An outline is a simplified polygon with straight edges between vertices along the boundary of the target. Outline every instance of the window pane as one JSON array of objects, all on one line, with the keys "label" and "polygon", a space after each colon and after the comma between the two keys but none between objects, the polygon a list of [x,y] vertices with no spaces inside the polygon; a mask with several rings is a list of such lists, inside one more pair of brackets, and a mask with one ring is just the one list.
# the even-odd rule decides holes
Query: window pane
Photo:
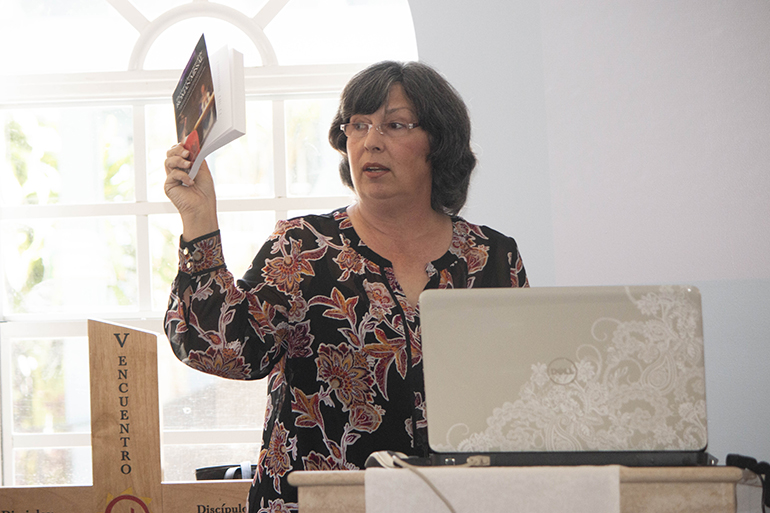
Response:
[{"label": "window pane", "polygon": [[91,447],[76,447],[74,448],[31,449],[18,449],[13,451],[14,455],[15,477],[14,486],[67,485],[83,485],[87,486],[92,484],[92,470]]},{"label": "window pane", "polygon": [[207,159],[216,181],[218,198],[273,197],[273,190],[272,103],[267,101],[246,102],[246,134],[240,138],[210,155]]},{"label": "window pane", "polygon": [[163,311],[167,308],[171,284],[177,273],[178,265],[178,255],[179,239],[182,232],[182,223],[179,215],[175,214],[155,215],[149,216],[149,225],[150,247],[152,263],[152,308],[156,311]]},{"label": "window pane", "polygon": [[266,405],[266,380],[250,381],[228,380],[192,369],[180,362],[173,354],[167,341],[164,337],[159,339],[161,346],[158,352],[159,366],[159,395],[161,404],[164,430],[245,429],[262,430]]},{"label": "window pane", "polygon": [[310,196],[333,196],[350,194],[350,192],[342,183],[339,177],[340,154],[332,148],[328,141],[328,129],[338,107],[338,99],[310,99],[285,101],[287,153],[287,182],[289,196],[295,197]]},{"label": "window pane", "polygon": [[[132,4],[136,6],[142,13],[146,17],[151,20],[155,19],[161,14],[175,7],[185,4],[191,3],[191,0],[131,0]],[[236,9],[242,12],[249,17],[253,17],[262,7],[268,0],[217,0],[217,4],[223,4]]]},{"label": "window pane", "polygon": [[73,313],[93,315],[100,312],[132,310],[137,303],[136,223],[133,217],[110,217],[48,219],[30,220],[25,222],[7,221],[0,222],[0,238],[3,242],[3,271],[6,287],[4,311],[11,313]]},{"label": "window pane", "polygon": [[[211,54],[226,45],[242,53],[245,67],[262,66],[262,58],[253,41],[237,27],[232,24],[216,18],[197,17],[181,21],[164,31],[153,44],[147,54],[143,69],[177,69],[181,71],[190,57],[201,34],[205,34],[206,39],[207,51]],[[207,4],[203,3],[198,9],[207,9]]]},{"label": "window pane", "polygon": [[[242,461],[249,461],[255,465],[259,457],[261,435],[254,437],[258,440],[253,444],[217,444],[195,445],[165,445],[162,452],[163,463],[164,481],[174,482],[183,481],[195,481],[197,468],[222,465],[239,466]],[[212,433],[212,438],[216,437],[216,433]]]},{"label": "window pane", "polygon": [[176,373],[181,379],[171,391],[173,395],[162,394],[164,399],[163,407],[164,429],[171,430],[262,429],[265,411],[266,381],[234,381],[204,374],[199,371],[188,369],[181,364],[184,372]]},{"label": "window pane", "polygon": [[[411,13],[407,0],[337,0],[333,1],[311,0],[290,0],[265,30],[275,49],[280,65],[375,62],[381,60],[417,60],[417,48]],[[363,37],[355,36],[354,32],[364,33]],[[308,41],[310,44],[297,44],[298,41]],[[373,21],[377,28],[371,30],[366,27],[373,27]]]},{"label": "window pane", "polygon": [[[246,134],[210,155],[207,159],[215,179],[218,199],[231,198],[264,197],[273,197],[272,107],[269,101],[249,101],[246,105]],[[163,184],[165,180],[164,162],[167,150],[176,143],[176,135],[172,105],[170,95],[168,103],[163,105],[151,105],[147,107],[148,187],[148,198],[152,201],[162,201],[167,199],[163,191]]]},{"label": "window pane", "polygon": [[[272,232],[275,225],[275,214],[271,211],[256,211],[254,212],[220,212],[218,216],[223,243],[223,249],[228,267],[237,279],[241,277],[266,239]],[[153,277],[152,276],[153,299],[153,309],[163,311],[167,307],[171,283],[177,273],[179,240],[182,230],[181,220],[177,214],[150,216],[150,229]]]},{"label": "window pane", "polygon": [[247,17],[253,18],[269,0],[218,0],[218,2],[243,12]]},{"label": "window pane", "polygon": [[94,71],[118,71],[128,69],[129,56],[138,37],[137,31],[105,0],[3,0],[3,14],[0,18],[0,47],[5,49],[0,75],[36,74],[41,73],[72,73]]},{"label": "window pane", "polygon": [[115,202],[134,201],[134,163],[132,110],[126,106],[103,108],[72,108],[0,111],[5,150],[3,157],[5,161],[1,169],[2,189],[0,193],[4,206]]},{"label": "window pane", "polygon": [[219,214],[219,219],[225,256],[228,267],[237,278],[241,277],[251,264],[256,254],[273,231],[276,223],[274,211],[258,211],[256,212],[225,212]]},{"label": "window pane", "polygon": [[147,196],[150,201],[160,201],[167,200],[163,187],[166,178],[164,164],[166,153],[177,142],[173,108],[170,92],[167,103],[156,105],[148,105],[145,110],[146,116],[145,126],[147,142],[147,161],[148,187]]},{"label": "window pane", "polygon": [[3,341],[12,344],[11,355],[12,360],[13,406],[14,433],[66,433],[90,431],[90,415],[89,362],[87,338],[69,339],[17,340]]},{"label": "window pane", "polygon": [[185,4],[189,4],[191,0],[130,0],[131,2],[147,19],[152,20],[156,18],[161,14],[171,9]]}]

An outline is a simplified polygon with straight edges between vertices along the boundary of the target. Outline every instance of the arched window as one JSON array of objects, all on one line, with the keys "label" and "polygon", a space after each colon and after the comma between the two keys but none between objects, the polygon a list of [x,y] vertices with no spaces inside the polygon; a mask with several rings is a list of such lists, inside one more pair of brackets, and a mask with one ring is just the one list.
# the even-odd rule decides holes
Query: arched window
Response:
[{"label": "arched window", "polygon": [[[210,51],[226,43],[244,53],[247,102],[247,135],[208,157],[216,180],[224,248],[232,272],[241,274],[278,219],[309,211],[327,211],[350,202],[350,193],[339,184],[336,155],[325,139],[342,86],[358,69],[381,59],[410,60],[418,58],[408,0],[12,0],[5,2],[0,31],[5,63],[0,70],[0,257],[0,390],[2,394],[2,485],[86,484],[91,481],[86,329],[86,318],[107,319],[162,333],[161,318],[176,269],[176,251],[181,224],[162,191],[164,153],[176,141],[170,94],[201,33],[205,33]],[[164,411],[164,471],[166,480],[191,480],[195,467],[243,460],[246,453],[257,459],[264,406],[264,385],[235,383],[192,372],[174,360],[161,334],[161,400]]]}]

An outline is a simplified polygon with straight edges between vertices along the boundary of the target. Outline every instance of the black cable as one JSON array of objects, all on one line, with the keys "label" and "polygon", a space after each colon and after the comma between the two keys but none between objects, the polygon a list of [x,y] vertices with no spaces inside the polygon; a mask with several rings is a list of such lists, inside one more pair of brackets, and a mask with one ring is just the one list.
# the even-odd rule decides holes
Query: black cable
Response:
[{"label": "black cable", "polygon": [[766,513],[766,507],[770,507],[770,487],[768,487],[768,477],[770,477],[770,465],[766,462],[759,462],[755,459],[750,457],[737,454],[728,454],[726,458],[726,465],[733,466],[748,470],[756,474],[759,478],[762,485],[763,492],[762,496],[762,512]]}]

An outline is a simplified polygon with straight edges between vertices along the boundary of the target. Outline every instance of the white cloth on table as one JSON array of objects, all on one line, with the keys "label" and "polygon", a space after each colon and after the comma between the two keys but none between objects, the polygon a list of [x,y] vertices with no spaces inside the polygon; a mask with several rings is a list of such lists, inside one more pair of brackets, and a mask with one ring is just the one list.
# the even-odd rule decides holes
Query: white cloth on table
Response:
[{"label": "white cloth on table", "polygon": [[[458,513],[464,512],[549,513],[557,512],[588,513],[620,513],[619,466],[605,466],[543,467],[497,467],[475,468],[440,467],[420,467],[419,471],[438,488]],[[369,468],[365,474],[366,513],[449,512],[448,508],[431,488],[417,475],[407,469]]]}]

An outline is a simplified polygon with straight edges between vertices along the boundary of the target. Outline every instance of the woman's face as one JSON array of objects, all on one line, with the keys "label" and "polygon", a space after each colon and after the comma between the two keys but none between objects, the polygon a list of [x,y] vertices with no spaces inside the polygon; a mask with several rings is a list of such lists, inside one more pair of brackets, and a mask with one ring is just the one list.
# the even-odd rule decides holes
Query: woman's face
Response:
[{"label": "woman's face", "polygon": [[[371,200],[423,205],[430,207],[431,189],[431,166],[427,158],[430,148],[428,134],[419,126],[410,130],[403,137],[393,137],[382,134],[374,127],[362,138],[348,138],[346,146],[353,184],[357,195],[362,202]],[[350,123],[370,123],[376,127],[385,123],[399,122],[404,124],[419,123],[412,103],[406,96],[400,83],[395,83],[390,89],[387,101],[373,114],[355,114],[350,118]]]}]

